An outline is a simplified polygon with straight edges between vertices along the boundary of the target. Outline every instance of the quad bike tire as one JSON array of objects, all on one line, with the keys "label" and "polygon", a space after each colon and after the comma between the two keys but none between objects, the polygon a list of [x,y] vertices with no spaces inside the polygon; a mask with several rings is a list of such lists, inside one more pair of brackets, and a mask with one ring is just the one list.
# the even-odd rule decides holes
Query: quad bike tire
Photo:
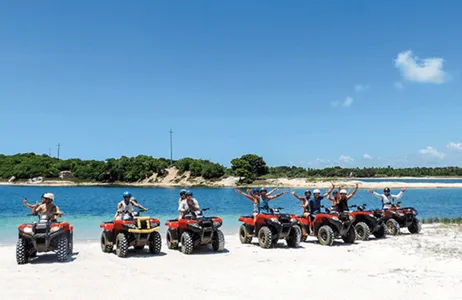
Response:
[{"label": "quad bike tire", "polygon": [[68,254],[71,255],[73,254],[73,232],[71,232],[69,236]]},{"label": "quad bike tire", "polygon": [[166,236],[167,244],[168,249],[178,249],[178,244],[177,242],[173,242],[172,234],[171,233],[170,228],[167,232]]},{"label": "quad bike tire", "polygon": [[332,246],[332,245],[334,241],[334,233],[331,227],[327,225],[324,225],[319,228],[317,236],[320,244],[326,246]]},{"label": "quad bike tire", "polygon": [[[262,226],[259,231],[258,234],[258,239],[260,247],[267,249],[271,247],[273,243],[273,238],[271,230],[266,226]],[[277,244],[277,239],[276,242]]]},{"label": "quad bike tire", "polygon": [[373,235],[377,238],[382,238],[386,237],[387,230],[385,224],[382,224],[379,228],[379,229],[374,232],[373,231]]},{"label": "quad bike tire", "polygon": [[390,219],[386,222],[387,232],[390,235],[394,235],[394,236],[399,234],[400,232],[400,228],[399,224],[396,220],[392,219]]},{"label": "quad bike tire", "polygon": [[127,256],[128,250],[128,241],[126,236],[124,233],[121,233],[117,234],[115,242],[116,246],[116,255],[119,257],[123,258]]},{"label": "quad bike tire", "polygon": [[212,249],[217,252],[220,252],[224,250],[225,244],[225,238],[223,233],[221,230],[217,230],[214,234],[212,242]]},{"label": "quad bike tire", "polygon": [[66,261],[69,253],[69,241],[68,237],[63,235],[63,236],[60,237],[57,244],[57,248],[56,252],[57,254],[57,258],[59,262],[63,262]]},{"label": "quad bike tire", "polygon": [[149,241],[149,249],[150,253],[155,254],[159,254],[161,250],[162,243],[161,236],[159,232],[155,231],[156,232],[151,233]]},{"label": "quad bike tire", "polygon": [[300,246],[301,236],[301,230],[299,226],[293,226],[290,231],[289,236],[286,238],[287,246],[291,248],[297,248]]},{"label": "quad bike tire", "polygon": [[25,264],[29,261],[28,260],[27,243],[25,239],[19,238],[17,242],[16,249],[16,259],[18,264]]},{"label": "quad bike tire", "polygon": [[250,236],[249,238],[248,233],[246,227],[243,223],[240,227],[239,234],[240,240],[242,244],[250,244],[252,241],[252,237]]},{"label": "quad bike tire", "polygon": [[107,240],[105,235],[104,232],[101,233],[100,244],[102,252],[107,253],[111,253],[113,250],[113,244],[107,245],[106,242]]},{"label": "quad bike tire", "polygon": [[341,237],[344,242],[344,243],[349,244],[353,244],[355,242],[356,238],[356,231],[354,226],[350,226],[350,227],[347,233]]},{"label": "quad bike tire", "polygon": [[358,222],[355,226],[356,238],[359,240],[365,241],[369,239],[370,234],[371,234],[369,226],[366,223],[362,222]]},{"label": "quad bike tire", "polygon": [[190,233],[185,231],[181,236],[181,252],[188,255],[193,253],[194,246],[192,237]]},{"label": "quad bike tire", "polygon": [[408,229],[411,234],[419,234],[421,231],[421,223],[419,219],[415,218],[410,226],[408,226]]}]

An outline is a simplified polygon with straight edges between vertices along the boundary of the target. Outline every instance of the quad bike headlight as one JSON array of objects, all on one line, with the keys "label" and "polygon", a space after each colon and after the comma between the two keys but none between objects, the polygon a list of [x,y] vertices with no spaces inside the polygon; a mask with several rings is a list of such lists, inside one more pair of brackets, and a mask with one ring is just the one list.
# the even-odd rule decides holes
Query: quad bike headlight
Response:
[{"label": "quad bike headlight", "polygon": [[199,229],[201,229],[201,226],[200,225],[196,223],[191,223],[193,224],[189,224],[189,226]]},{"label": "quad bike headlight", "polygon": [[296,223],[297,221],[297,219],[293,218],[290,219],[291,223]]},{"label": "quad bike headlight", "polygon": [[332,217],[333,220],[338,221],[339,221],[339,218],[337,217]]},{"label": "quad bike headlight", "polygon": [[60,228],[58,226],[54,226],[56,227],[52,227],[50,230],[50,234],[51,233],[58,231]]},{"label": "quad bike headlight", "polygon": [[221,222],[213,222],[213,227],[217,227],[221,225]]},{"label": "quad bike headlight", "polygon": [[23,230],[24,233],[32,233],[32,228],[30,227],[25,227]]},{"label": "quad bike headlight", "polygon": [[151,225],[151,227],[158,227],[159,225],[159,223],[157,222],[152,222]]},{"label": "quad bike headlight", "polygon": [[280,223],[279,220],[276,218],[271,218],[271,221],[277,223],[281,224]]}]

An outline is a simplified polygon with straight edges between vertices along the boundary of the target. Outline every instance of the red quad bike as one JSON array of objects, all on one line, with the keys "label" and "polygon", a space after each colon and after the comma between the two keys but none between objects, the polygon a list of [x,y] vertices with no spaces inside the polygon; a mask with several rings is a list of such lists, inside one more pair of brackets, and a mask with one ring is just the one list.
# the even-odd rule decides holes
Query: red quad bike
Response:
[{"label": "red quad bike", "polygon": [[176,249],[180,248],[180,251],[185,254],[193,254],[194,249],[202,245],[207,245],[211,244],[213,250],[217,252],[223,251],[225,246],[225,240],[224,235],[220,229],[218,228],[222,226],[222,219],[219,217],[204,217],[202,213],[210,209],[205,208],[198,212],[190,211],[186,211],[183,218],[181,219],[168,220],[165,224],[168,228],[166,237],[167,239],[167,247],[170,249]]},{"label": "red quad bike", "polygon": [[393,235],[398,235],[400,232],[400,228],[407,227],[411,234],[416,234],[420,233],[421,229],[421,224],[420,220],[416,217],[418,213],[414,208],[410,207],[404,208],[398,204],[402,203],[399,201],[396,205],[392,203],[392,207],[383,210],[384,217],[384,221],[386,225],[388,234]]},{"label": "red quad bike", "polygon": [[366,210],[366,204],[360,205],[351,205],[350,208],[357,208],[357,210],[349,213],[355,219],[353,223],[356,233],[356,238],[360,240],[368,240],[370,235],[373,234],[377,238],[384,238],[386,235],[386,228],[382,218],[384,216],[381,210],[369,211],[371,210]]},{"label": "red quad bike", "polygon": [[22,224],[18,226],[19,234],[16,250],[16,259],[18,264],[23,264],[27,263],[29,259],[37,256],[37,253],[55,251],[59,262],[63,262],[67,260],[68,255],[72,255],[73,251],[73,227],[67,222],[52,222],[46,214],[39,217],[39,221],[31,224]]},{"label": "red quad bike", "polygon": [[250,244],[253,237],[257,237],[260,246],[266,249],[275,245],[281,239],[285,239],[288,247],[293,248],[299,247],[301,236],[301,230],[297,223],[297,219],[288,214],[281,214],[280,211],[284,208],[272,208],[268,214],[261,213],[257,215],[255,223],[253,216],[242,216],[238,219],[243,223],[240,228],[239,234],[241,243],[244,244]]},{"label": "red quad bike", "polygon": [[300,226],[301,226],[303,234],[302,240],[306,241],[308,235],[312,236],[316,236],[320,244],[329,246],[333,245],[334,239],[341,238],[345,243],[350,244],[354,243],[356,236],[354,225],[353,227],[354,217],[350,216],[348,211],[340,213],[333,211],[327,207],[321,206],[326,211],[323,213],[321,212],[315,215],[310,215],[309,219],[302,216],[296,217]]},{"label": "red quad bike", "polygon": [[102,251],[106,253],[111,253],[115,245],[116,249],[116,255],[120,257],[126,257],[128,252],[129,247],[133,246],[135,250],[142,250],[147,244],[149,247],[149,251],[153,254],[160,254],[162,241],[160,233],[158,231],[160,228],[160,220],[156,218],[144,217],[140,217],[138,212],[123,211],[121,214],[121,220],[116,220],[109,222],[103,222],[100,226],[103,230],[101,234],[100,242]]}]

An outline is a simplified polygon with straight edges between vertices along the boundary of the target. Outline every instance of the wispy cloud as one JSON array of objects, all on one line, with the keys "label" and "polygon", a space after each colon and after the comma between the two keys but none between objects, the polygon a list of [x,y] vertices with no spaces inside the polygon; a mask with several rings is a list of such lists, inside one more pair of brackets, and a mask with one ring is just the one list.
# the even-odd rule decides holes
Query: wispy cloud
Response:
[{"label": "wispy cloud", "polygon": [[363,155],[364,160],[365,159],[370,159],[368,160],[372,159],[372,156],[366,153]]},{"label": "wispy cloud", "polygon": [[355,88],[354,86],[356,92],[361,92],[365,91],[369,89],[369,85],[357,84],[356,86],[355,84]]},{"label": "wispy cloud", "polygon": [[444,59],[436,57],[430,58],[420,59],[416,56],[413,56],[412,50],[408,50],[398,54],[395,60],[395,67],[399,69],[402,76],[405,80],[423,83],[431,83],[440,84],[445,82],[447,76],[443,68]]},{"label": "wispy cloud", "polygon": [[347,163],[350,162],[354,161],[354,159],[349,156],[343,155],[341,155],[339,159],[339,161]]},{"label": "wispy cloud", "polygon": [[445,154],[441,152],[437,151],[438,150],[430,146],[427,146],[429,147],[419,150],[419,152],[420,154],[425,156],[428,157],[432,157],[440,159],[443,159],[445,156]]},{"label": "wispy cloud", "polygon": [[458,151],[462,151],[462,143],[457,143],[451,142],[449,143],[445,146],[449,149]]},{"label": "wispy cloud", "polygon": [[352,98],[348,96],[344,101],[343,104],[344,107],[348,107],[352,105],[353,101],[354,101],[353,98]]}]

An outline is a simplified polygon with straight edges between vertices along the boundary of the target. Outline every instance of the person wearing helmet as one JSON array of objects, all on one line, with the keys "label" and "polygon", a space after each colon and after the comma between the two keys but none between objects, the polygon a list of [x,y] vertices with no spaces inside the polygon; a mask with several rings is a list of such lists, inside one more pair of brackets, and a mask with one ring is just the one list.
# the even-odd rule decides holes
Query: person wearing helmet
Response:
[{"label": "person wearing helmet", "polygon": [[186,199],[179,204],[179,209],[178,207],[179,215],[179,220],[183,218],[188,212],[193,212],[200,211],[200,208],[198,202],[194,197],[193,199],[193,193],[189,190],[185,192]]},{"label": "person wearing helmet", "polygon": [[[259,214],[261,210],[266,210],[264,211],[269,212],[269,201],[273,200],[277,198],[278,198],[288,192],[286,191],[285,191],[273,196],[268,195],[267,189],[266,188],[262,188],[260,189]],[[273,192],[274,190],[270,191]]]},{"label": "person wearing helmet", "polygon": [[357,193],[359,186],[357,183],[355,189],[352,193],[348,194],[349,193],[345,190],[347,189],[341,189],[339,193],[341,195],[340,196],[336,202],[334,207],[335,211],[340,212],[349,211],[348,203],[347,202]]},{"label": "person wearing helmet", "polygon": [[185,195],[187,190],[185,189],[181,189],[179,194],[180,196],[179,201],[178,199],[178,204],[180,205],[182,201],[186,200],[186,195]]},{"label": "person wearing helmet", "polygon": [[341,189],[341,187],[339,187],[338,190],[333,191],[332,193],[333,197],[332,198],[329,194],[328,199],[328,200],[332,202],[332,206],[335,207],[337,203],[340,199],[340,195],[339,193]]},{"label": "person wearing helmet", "polygon": [[236,193],[240,194],[250,200],[254,204],[253,207],[253,212],[252,212],[254,219],[255,222],[256,220],[256,218],[259,212],[260,194],[258,189],[252,188],[254,189],[247,189],[247,194],[238,189],[235,190]]},{"label": "person wearing helmet", "polygon": [[136,202],[138,201],[133,197],[132,198],[132,194],[128,192],[124,192],[123,195],[123,200],[117,204],[117,210],[115,216],[115,220],[120,220],[123,212],[127,212],[132,213],[134,212],[134,207],[136,207],[144,211],[145,211],[149,210]]},{"label": "person wearing helmet", "polygon": [[407,190],[404,188],[402,188],[400,193],[396,195],[391,195],[390,192],[390,188],[386,187],[384,190],[384,194],[380,194],[370,189],[369,188],[368,192],[373,194],[376,197],[382,201],[382,209],[389,209],[394,203],[394,201],[400,199],[403,195],[403,193]]},{"label": "person wearing helmet", "polygon": [[319,189],[314,189],[313,192],[313,199],[308,202],[308,207],[311,215],[315,215],[320,212],[321,206],[321,201],[331,193],[335,187],[332,183],[332,186],[330,190],[324,194],[322,196]]},{"label": "person wearing helmet", "polygon": [[50,193],[46,193],[42,196],[44,200],[43,203],[32,209],[32,214],[38,214],[41,216],[45,214],[47,215],[49,219],[53,222],[57,222],[57,218],[55,217],[62,217],[64,212],[60,211],[59,207],[53,204],[54,198],[54,194]]},{"label": "person wearing helmet", "polygon": [[297,199],[303,202],[301,206],[303,209],[303,216],[306,218],[308,218],[310,213],[308,205],[309,201],[311,197],[311,192],[310,190],[306,190],[304,194],[304,197],[297,196],[294,190],[291,194]]}]

